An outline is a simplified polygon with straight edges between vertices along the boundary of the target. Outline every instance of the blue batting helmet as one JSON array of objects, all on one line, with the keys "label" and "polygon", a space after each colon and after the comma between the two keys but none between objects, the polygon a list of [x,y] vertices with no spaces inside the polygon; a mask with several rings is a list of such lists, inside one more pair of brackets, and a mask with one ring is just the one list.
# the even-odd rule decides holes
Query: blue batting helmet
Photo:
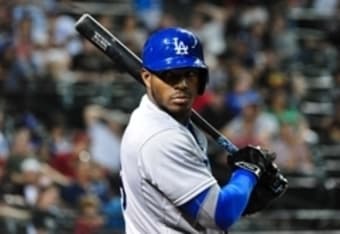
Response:
[{"label": "blue batting helmet", "polygon": [[208,68],[204,61],[203,49],[200,41],[198,37],[190,31],[176,27],[172,27],[157,31],[145,42],[142,54],[143,65],[147,70],[158,72],[175,69],[186,68],[197,68],[202,71],[201,75],[202,83],[200,81],[199,94],[203,94],[208,78]]}]

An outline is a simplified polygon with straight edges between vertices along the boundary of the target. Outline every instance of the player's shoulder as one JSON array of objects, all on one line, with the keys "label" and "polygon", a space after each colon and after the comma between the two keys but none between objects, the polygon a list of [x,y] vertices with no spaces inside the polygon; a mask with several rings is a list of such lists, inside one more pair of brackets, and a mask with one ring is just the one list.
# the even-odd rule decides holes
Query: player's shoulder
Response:
[{"label": "player's shoulder", "polygon": [[142,125],[146,127],[146,130],[150,130],[156,128],[156,129],[160,129],[179,128],[181,124],[179,123],[169,115],[169,114],[162,110],[153,103],[147,96],[143,96],[143,97],[140,104],[133,113],[132,115],[132,119],[133,123]]},{"label": "player's shoulder", "polygon": [[148,100],[143,99],[139,106],[135,109],[131,115],[129,123],[125,131],[124,135],[124,139],[127,138],[131,141],[137,142],[140,144],[144,144],[148,139],[152,138],[157,135],[161,138],[171,132],[172,135],[180,135],[185,134],[185,130],[183,126],[165,112],[161,110]]},{"label": "player's shoulder", "polygon": [[156,141],[160,143],[165,144],[169,143],[175,139],[183,142],[188,141],[185,139],[189,138],[188,132],[186,128],[174,120],[170,118],[163,118],[162,116],[152,115],[145,115],[137,121],[136,121],[134,125],[134,129],[138,128],[136,132],[143,130],[139,135],[140,139],[144,141],[144,143],[150,142],[154,142],[156,145]]}]

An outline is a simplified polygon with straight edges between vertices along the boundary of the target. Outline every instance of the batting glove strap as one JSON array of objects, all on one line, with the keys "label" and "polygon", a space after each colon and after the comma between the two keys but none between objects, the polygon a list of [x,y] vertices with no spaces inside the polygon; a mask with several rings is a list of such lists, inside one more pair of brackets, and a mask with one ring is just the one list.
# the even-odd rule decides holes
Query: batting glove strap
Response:
[{"label": "batting glove strap", "polygon": [[247,170],[256,175],[257,178],[260,178],[261,174],[261,172],[262,172],[260,167],[254,164],[242,161],[239,161],[234,163],[234,165],[237,167]]}]

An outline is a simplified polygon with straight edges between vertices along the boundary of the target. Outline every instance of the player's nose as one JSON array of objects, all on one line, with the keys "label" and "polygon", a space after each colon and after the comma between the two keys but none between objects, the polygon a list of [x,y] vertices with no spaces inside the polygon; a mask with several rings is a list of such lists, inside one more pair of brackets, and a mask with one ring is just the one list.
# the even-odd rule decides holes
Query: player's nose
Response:
[{"label": "player's nose", "polygon": [[181,89],[189,87],[188,86],[188,81],[186,77],[185,76],[181,76],[176,83],[176,85],[174,85],[178,88],[182,88]]}]

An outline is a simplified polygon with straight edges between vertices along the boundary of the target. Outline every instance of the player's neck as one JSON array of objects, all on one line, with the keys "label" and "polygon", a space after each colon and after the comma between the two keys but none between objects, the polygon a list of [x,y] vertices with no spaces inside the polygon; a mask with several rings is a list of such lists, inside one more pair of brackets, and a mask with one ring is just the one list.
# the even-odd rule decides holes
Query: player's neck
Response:
[{"label": "player's neck", "polygon": [[171,112],[165,107],[157,103],[153,97],[153,96],[148,93],[148,96],[151,102],[155,104],[158,108],[165,112],[175,119],[177,121],[182,124],[186,126],[188,123],[190,119],[191,113],[191,111],[181,112],[175,113]]},{"label": "player's neck", "polygon": [[168,112],[169,114],[170,115],[176,120],[180,123],[184,125],[185,126],[187,126],[189,122],[190,117],[190,113],[189,113],[186,115],[181,115],[183,114],[179,115],[173,114]]}]

